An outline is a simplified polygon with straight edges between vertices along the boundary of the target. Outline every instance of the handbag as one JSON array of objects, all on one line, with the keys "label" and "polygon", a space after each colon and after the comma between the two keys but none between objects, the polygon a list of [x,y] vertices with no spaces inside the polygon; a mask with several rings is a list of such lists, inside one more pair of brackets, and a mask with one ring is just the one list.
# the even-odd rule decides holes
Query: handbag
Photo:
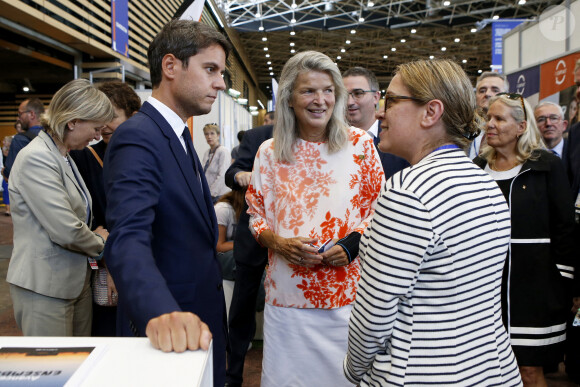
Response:
[{"label": "handbag", "polygon": [[[118,297],[116,293],[112,294],[111,300],[113,302],[109,303],[107,295],[107,269],[103,267],[99,267],[94,273],[92,279],[93,300],[95,304],[102,306],[117,306]],[[103,167],[103,163],[101,159],[96,152],[91,146],[86,146],[96,159],[102,168]]]},{"label": "handbag", "polygon": [[102,306],[117,306],[118,297],[116,293],[112,294],[112,301],[113,302],[109,303],[107,295],[107,269],[103,267],[99,267],[94,273],[92,279],[93,300],[95,304]]}]

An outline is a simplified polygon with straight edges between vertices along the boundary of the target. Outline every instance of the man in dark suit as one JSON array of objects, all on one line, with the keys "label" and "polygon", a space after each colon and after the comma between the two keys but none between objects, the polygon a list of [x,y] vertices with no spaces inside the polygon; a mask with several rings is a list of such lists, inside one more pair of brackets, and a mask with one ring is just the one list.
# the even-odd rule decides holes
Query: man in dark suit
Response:
[{"label": "man in dark suit", "polygon": [[385,175],[386,179],[390,178],[393,174],[410,165],[407,161],[395,155],[378,150],[379,134],[381,130],[379,121],[375,117],[376,108],[380,98],[379,84],[374,73],[362,67],[354,67],[343,73],[343,82],[349,95],[347,109],[347,118],[350,125],[366,131],[371,136],[378,151]]},{"label": "man in dark suit", "polygon": [[[267,249],[260,246],[251,233],[249,227],[249,216],[246,212],[248,208],[246,203],[237,225],[234,240],[234,257],[236,264],[236,272],[234,290],[229,313],[229,335],[230,353],[226,377],[227,386],[241,386],[243,379],[243,370],[246,353],[250,343],[255,333],[256,325],[255,318],[256,302],[263,274],[267,261]],[[226,185],[235,190],[240,190],[246,188],[250,182],[254,159],[261,144],[272,136],[273,125],[265,125],[247,131],[240,145],[238,157],[225,174]]]},{"label": "man in dark suit", "polygon": [[182,352],[187,349],[208,348],[210,339],[213,335],[214,386],[223,386],[225,382],[226,329],[225,306],[220,268],[216,255],[218,228],[209,190],[186,123],[188,117],[209,113],[219,91],[225,89],[223,75],[230,46],[225,37],[207,25],[187,20],[173,20],[167,24],[153,40],[148,51],[153,92],[141,110],[118,128],[111,139],[105,158],[103,174],[107,199],[106,219],[111,231],[105,250],[106,261],[115,281],[119,295],[117,331],[121,336],[148,335],[153,346],[164,351]]},{"label": "man in dark suit", "polygon": [[564,144],[563,155],[563,161],[571,186],[575,199],[580,193],[580,123],[577,123],[570,127],[568,133],[568,137]]},{"label": "man in dark suit", "polygon": [[534,116],[539,130],[546,145],[547,149],[551,151],[556,155],[561,158],[563,157],[563,151],[566,141],[563,136],[564,133],[568,125],[568,121],[565,119],[563,110],[561,106],[553,102],[546,101],[537,105],[534,110]]}]

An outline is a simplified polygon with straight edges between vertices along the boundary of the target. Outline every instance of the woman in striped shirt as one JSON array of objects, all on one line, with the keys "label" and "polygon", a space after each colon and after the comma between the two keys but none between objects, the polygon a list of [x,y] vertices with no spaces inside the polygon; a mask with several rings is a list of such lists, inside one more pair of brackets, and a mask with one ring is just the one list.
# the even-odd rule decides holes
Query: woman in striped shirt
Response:
[{"label": "woman in striped shirt", "polygon": [[467,158],[464,151],[479,132],[480,121],[475,114],[476,102],[469,79],[458,65],[448,60],[411,62],[398,67],[385,96],[385,111],[376,115],[382,122],[379,149],[405,158],[411,165],[388,180],[379,198],[373,219],[361,238],[360,253],[362,270],[356,300],[349,323],[349,347],[344,363],[345,374],[350,381],[365,386],[442,384],[447,385],[517,386],[522,383],[501,317],[500,293],[502,272],[510,236],[509,211],[501,192],[493,180]]}]

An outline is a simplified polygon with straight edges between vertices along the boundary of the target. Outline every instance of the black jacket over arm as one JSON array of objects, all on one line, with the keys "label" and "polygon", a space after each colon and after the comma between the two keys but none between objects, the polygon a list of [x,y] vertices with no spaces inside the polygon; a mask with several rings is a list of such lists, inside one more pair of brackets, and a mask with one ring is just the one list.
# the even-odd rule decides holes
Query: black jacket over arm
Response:
[{"label": "black jacket over arm", "polygon": [[[246,132],[239,148],[238,158],[234,162],[227,170],[225,176],[226,185],[234,190],[238,190],[242,189],[235,180],[235,175],[240,172],[251,172],[253,167],[255,156],[261,144],[272,137],[273,129],[273,125],[267,125],[252,129]],[[249,216],[246,211],[249,207],[245,203],[244,208],[239,220],[234,239],[234,258],[236,262],[242,262],[248,265],[255,266],[259,266],[265,264],[267,257],[267,250],[259,245],[255,240],[249,229]]]}]

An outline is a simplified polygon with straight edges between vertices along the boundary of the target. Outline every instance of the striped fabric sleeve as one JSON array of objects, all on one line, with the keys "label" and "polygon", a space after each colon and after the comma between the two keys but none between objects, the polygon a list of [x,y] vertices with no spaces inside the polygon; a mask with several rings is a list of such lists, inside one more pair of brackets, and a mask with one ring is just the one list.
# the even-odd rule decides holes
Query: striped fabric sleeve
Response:
[{"label": "striped fabric sleeve", "polygon": [[397,328],[398,309],[402,298],[409,298],[416,283],[420,267],[425,257],[433,247],[434,234],[432,230],[430,215],[414,193],[402,190],[390,189],[383,192],[378,201],[374,217],[362,238],[360,254],[362,262],[362,271],[356,301],[352,311],[349,326],[348,351],[344,363],[344,373],[351,382],[358,383],[371,366],[377,353],[390,351],[390,340],[393,330]]}]

